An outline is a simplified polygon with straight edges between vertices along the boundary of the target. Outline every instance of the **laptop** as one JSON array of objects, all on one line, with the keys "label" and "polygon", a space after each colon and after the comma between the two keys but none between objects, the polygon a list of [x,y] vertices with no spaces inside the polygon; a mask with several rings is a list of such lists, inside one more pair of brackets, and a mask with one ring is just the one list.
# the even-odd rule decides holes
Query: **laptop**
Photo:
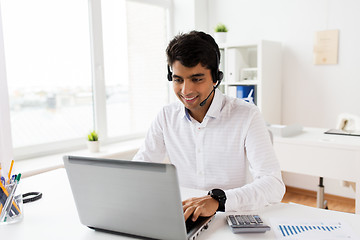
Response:
[{"label": "laptop", "polygon": [[73,156],[64,156],[63,160],[80,220],[82,224],[92,229],[129,236],[137,236],[143,238],[177,240],[194,239],[202,230],[207,229],[208,225],[214,216],[200,218],[196,222],[192,222],[190,217],[185,225],[179,185],[175,166],[171,164],[154,163],[120,160],[93,158]]}]

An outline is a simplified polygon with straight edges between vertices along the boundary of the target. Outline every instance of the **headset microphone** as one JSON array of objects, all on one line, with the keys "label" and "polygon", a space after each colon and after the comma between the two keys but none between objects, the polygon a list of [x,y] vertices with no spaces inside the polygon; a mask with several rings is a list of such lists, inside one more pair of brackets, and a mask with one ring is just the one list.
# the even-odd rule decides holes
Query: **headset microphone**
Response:
[{"label": "headset microphone", "polygon": [[200,106],[204,106],[211,95],[215,90],[216,87],[214,87],[212,91],[210,93],[207,98],[200,103]]},{"label": "headset microphone", "polygon": [[220,83],[220,81],[218,81],[218,83],[214,86],[212,91],[210,93],[207,98],[200,103],[200,106],[204,106],[209,98],[210,98],[211,94],[213,93]]}]

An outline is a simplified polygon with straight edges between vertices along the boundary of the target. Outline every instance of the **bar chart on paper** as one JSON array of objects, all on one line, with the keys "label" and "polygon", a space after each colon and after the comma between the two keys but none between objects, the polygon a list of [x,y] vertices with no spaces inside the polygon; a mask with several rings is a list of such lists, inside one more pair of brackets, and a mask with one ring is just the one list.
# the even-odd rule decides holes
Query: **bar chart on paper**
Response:
[{"label": "bar chart on paper", "polygon": [[285,219],[287,220],[272,219],[271,221],[272,229],[274,229],[277,239],[290,239],[294,240],[311,239],[315,239],[319,240],[324,239],[359,239],[358,236],[355,236],[351,228],[347,224],[340,222],[323,221],[319,220],[317,221],[295,220]]}]

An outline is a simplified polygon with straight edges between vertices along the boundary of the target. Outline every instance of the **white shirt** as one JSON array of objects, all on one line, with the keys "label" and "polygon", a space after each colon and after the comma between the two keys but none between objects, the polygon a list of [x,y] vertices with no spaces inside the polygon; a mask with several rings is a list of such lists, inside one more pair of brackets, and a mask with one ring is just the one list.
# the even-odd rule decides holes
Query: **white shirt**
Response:
[{"label": "white shirt", "polygon": [[[180,185],[184,187],[208,190],[219,188],[225,191],[227,198],[225,207],[226,211],[255,210],[271,203],[280,202],[285,192],[285,187],[282,180],[280,168],[274,152],[269,134],[264,121],[257,107],[240,99],[229,97],[216,90],[213,100],[202,122],[198,122],[190,116],[182,103],[177,102],[164,107],[150,127],[144,143],[133,159],[152,162],[162,162],[167,154],[171,163],[175,165],[177,169]],[[247,169],[249,169],[254,180],[247,184]]]}]

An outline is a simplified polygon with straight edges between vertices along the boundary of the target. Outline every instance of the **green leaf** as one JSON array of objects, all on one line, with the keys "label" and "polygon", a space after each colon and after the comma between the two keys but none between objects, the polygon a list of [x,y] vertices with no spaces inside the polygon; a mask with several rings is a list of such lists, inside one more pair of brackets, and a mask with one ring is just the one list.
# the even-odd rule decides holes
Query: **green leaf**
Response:
[{"label": "green leaf", "polygon": [[95,130],[89,133],[91,134],[88,134],[88,140],[91,141],[98,141],[98,135]]},{"label": "green leaf", "polygon": [[214,31],[215,29],[215,32],[228,32],[228,30],[226,26],[224,24],[220,23],[215,27]]}]

